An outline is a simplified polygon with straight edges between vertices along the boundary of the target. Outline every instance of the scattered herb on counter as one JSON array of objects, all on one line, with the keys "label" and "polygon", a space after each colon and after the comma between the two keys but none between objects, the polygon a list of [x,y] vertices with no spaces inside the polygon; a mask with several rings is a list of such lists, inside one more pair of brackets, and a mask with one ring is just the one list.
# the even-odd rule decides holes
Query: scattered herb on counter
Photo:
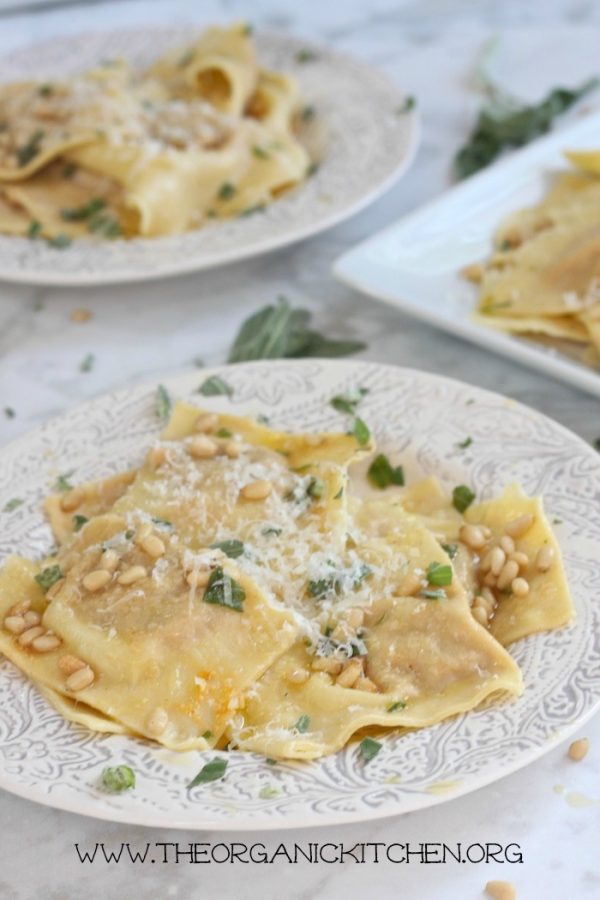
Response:
[{"label": "scattered herb on counter", "polygon": [[72,485],[69,480],[72,475],[74,474],[74,470],[69,470],[69,471],[58,476],[53,488],[55,491],[64,492],[72,489]]},{"label": "scattered herb on counter", "polygon": [[245,599],[246,593],[242,586],[224,571],[222,567],[217,567],[212,572],[202,598],[204,602],[215,605],[220,605],[238,611],[242,612],[244,608],[243,604]]},{"label": "scattered herb on counter", "polygon": [[301,734],[303,734],[307,732],[310,726],[310,717],[306,714],[302,714],[299,718],[296,723],[292,726],[292,730],[294,730]]},{"label": "scattered herb on counter", "polygon": [[4,414],[6,418],[11,419],[15,418],[16,414],[14,409],[11,407],[5,407],[4,410]]},{"label": "scattered herb on counter", "polygon": [[108,767],[103,770],[101,778],[101,784],[104,790],[114,793],[120,793],[134,788],[136,783],[135,773],[132,768],[126,765],[119,765],[114,767]]},{"label": "scattered herb on counter", "polygon": [[379,753],[382,748],[382,744],[378,741],[370,737],[366,737],[359,743],[358,751],[359,755],[365,763],[369,762]]},{"label": "scattered herb on counter", "polygon": [[228,760],[218,757],[206,763],[194,778],[187,786],[190,789],[202,784],[209,783],[223,778],[228,764]]},{"label": "scattered herb on counter", "polygon": [[39,154],[41,147],[41,143],[45,135],[45,131],[41,129],[37,129],[32,134],[27,142],[22,147],[17,150],[17,160],[19,167],[24,167],[30,162]]},{"label": "scattered herb on counter", "polygon": [[480,111],[468,141],[456,154],[454,164],[457,177],[462,179],[484,168],[496,159],[503,150],[512,147],[520,147],[549,131],[555,119],[600,84],[599,78],[592,78],[576,89],[560,88],[552,89],[539,103],[525,104],[498,86],[489,75],[488,68],[489,59],[497,45],[497,41],[492,41],[486,48],[476,71],[476,80],[479,88],[487,97],[487,102]]},{"label": "scattered herb on counter", "polygon": [[452,502],[455,509],[461,513],[465,512],[475,499],[475,494],[467,485],[460,485],[453,488],[452,498]]},{"label": "scattered herb on counter", "polygon": [[78,532],[89,520],[85,515],[79,514],[75,514],[73,517],[73,528],[74,532]]},{"label": "scattered herb on counter", "polygon": [[453,571],[451,566],[442,564],[434,561],[429,564],[426,571],[426,577],[429,585],[440,587],[449,585],[452,583]]},{"label": "scattered herb on counter", "polygon": [[23,504],[24,500],[21,498],[16,497],[10,499],[5,505],[3,509],[4,512],[11,512]]},{"label": "scattered herb on counter", "polygon": [[172,406],[172,400],[166,388],[161,384],[159,384],[156,391],[154,405],[156,415],[161,421],[165,421],[169,417]]},{"label": "scattered herb on counter", "polygon": [[214,375],[207,378],[196,391],[204,396],[216,396],[220,395],[231,396],[233,393],[233,388],[223,379],[220,376]]},{"label": "scattered herb on counter", "polygon": [[408,95],[401,106],[397,108],[396,113],[399,115],[403,115],[413,110],[416,106],[416,98],[412,95]]},{"label": "scattered herb on counter", "polygon": [[368,393],[368,389],[360,387],[348,390],[345,394],[335,395],[330,401],[331,406],[338,411],[354,415],[357,407],[363,398]]},{"label": "scattered herb on counter", "polygon": [[87,373],[91,371],[94,365],[95,361],[95,357],[93,353],[88,353],[84,358],[79,366],[79,370],[83,373]]},{"label": "scattered herb on counter", "polygon": [[473,438],[469,436],[462,441],[457,443],[456,446],[459,449],[465,449],[469,447],[473,442]]},{"label": "scattered herb on counter", "polygon": [[231,539],[213,543],[210,545],[211,549],[220,549],[227,556],[233,559],[238,558],[243,555],[245,548],[243,542],[237,539]]},{"label": "scattered herb on counter", "polygon": [[384,489],[390,485],[404,486],[405,482],[403,467],[400,465],[393,467],[385,454],[378,454],[369,467],[367,474],[368,478],[374,485],[380,489]]},{"label": "scattered herb on counter", "polygon": [[344,356],[364,350],[366,345],[361,342],[330,339],[308,328],[312,314],[306,309],[293,309],[286,298],[280,296],[276,304],[266,306],[250,316],[242,325],[235,339],[229,354],[228,363],[265,359],[313,357],[313,356],[332,357]]},{"label": "scattered herb on counter", "polygon": [[57,582],[63,577],[62,572],[58,564],[42,569],[42,571],[34,576],[35,580],[45,593]]}]

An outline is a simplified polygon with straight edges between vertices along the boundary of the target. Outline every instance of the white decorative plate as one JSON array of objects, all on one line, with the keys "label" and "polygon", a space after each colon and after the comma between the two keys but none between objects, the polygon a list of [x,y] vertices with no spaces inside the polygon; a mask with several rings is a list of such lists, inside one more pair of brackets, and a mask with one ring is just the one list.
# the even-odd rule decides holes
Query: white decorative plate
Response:
[{"label": "white decorative plate", "polygon": [[[265,32],[255,35],[259,57],[267,67],[289,72],[297,76],[305,102],[314,106],[326,130],[326,154],[316,173],[298,188],[253,216],[210,223],[201,229],[169,238],[118,240],[97,243],[80,239],[64,250],[53,249],[42,242],[0,235],[0,278],[20,282],[69,285],[90,285],[150,279],[198,270],[258,255],[314,235],[354,214],[386,190],[410,166],[418,141],[418,114],[414,111],[399,113],[406,97],[386,76],[361,61],[286,34]],[[58,78],[94,66],[102,59],[122,56],[137,66],[145,66],[171,47],[188,44],[192,37],[188,28],[124,30],[73,36],[23,48],[0,60],[0,82],[37,77]],[[309,49],[313,58],[304,64],[296,61],[298,52]]]},{"label": "white decorative plate", "polygon": [[[260,755],[231,752],[225,778],[188,793],[186,785],[213,752],[176,754],[139,740],[119,736],[101,737],[64,721],[8,661],[0,665],[0,786],[26,798],[86,815],[153,826],[210,828],[219,830],[280,828],[345,822],[387,816],[435,804],[483,786],[535,760],[591,716],[600,703],[600,567],[600,459],[594,450],[550,419],[505,398],[443,377],[370,363],[319,360],[244,364],[216,370],[234,387],[233,397],[199,398],[195,391],[208,373],[198,372],[164,381],[173,396],[238,413],[267,415],[274,426],[292,430],[347,427],[347,418],[332,410],[329,399],[356,384],[370,389],[360,411],[383,446],[404,452],[408,477],[433,472],[449,484],[470,483],[484,499],[516,479],[532,494],[543,493],[550,520],[555,520],[578,615],[569,627],[522,641],[510,648],[523,671],[526,690],[519,700],[487,706],[429,728],[383,738],[383,750],[366,766],[358,761],[356,745],[316,762],[267,764]],[[41,555],[52,543],[40,502],[59,472],[74,470],[74,480],[98,477],[135,464],[160,428],[154,413],[155,385],[134,387],[94,400],[48,423],[0,451],[0,509],[15,495],[26,502],[11,513],[3,513],[0,554]],[[137,788],[126,795],[110,796],[97,790],[98,779],[104,766],[123,762],[137,772]],[[456,447],[466,434],[474,440],[466,451]]]},{"label": "white decorative plate", "polygon": [[600,144],[600,115],[597,111],[572,127],[564,128],[466,180],[441,196],[345,253],[334,263],[334,273],[345,283],[391,304],[417,318],[600,396],[600,372],[571,358],[564,352],[543,346],[525,338],[502,333],[470,320],[476,304],[477,288],[462,277],[460,271],[465,265],[484,259],[490,254],[494,232],[502,219],[513,211],[539,202],[547,190],[551,173],[569,168],[563,152],[567,149],[597,148]]}]

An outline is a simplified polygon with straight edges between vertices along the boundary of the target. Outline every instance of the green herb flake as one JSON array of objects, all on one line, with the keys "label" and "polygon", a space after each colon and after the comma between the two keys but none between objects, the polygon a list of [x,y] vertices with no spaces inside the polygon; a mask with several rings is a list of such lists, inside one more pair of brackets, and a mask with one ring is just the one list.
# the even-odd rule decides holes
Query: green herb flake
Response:
[{"label": "green herb flake", "polygon": [[366,763],[372,760],[379,753],[382,748],[382,744],[378,741],[370,737],[366,737],[359,744],[358,752],[361,759]]},{"label": "green herb flake", "polygon": [[184,68],[188,65],[194,60],[195,54],[195,49],[188,49],[181,55],[177,63],[178,68]]},{"label": "green herb flake", "polygon": [[259,793],[259,797],[262,799],[268,799],[280,796],[281,792],[279,788],[272,786],[267,785],[262,788]]},{"label": "green herb flake", "polygon": [[430,585],[438,587],[443,586],[447,586],[452,583],[453,573],[452,567],[449,565],[445,565],[434,561],[429,564],[426,571],[427,580]]},{"label": "green herb flake", "polygon": [[311,477],[306,489],[306,494],[313,499],[321,499],[325,491],[325,484],[322,479],[315,477]]},{"label": "green herb flake", "polygon": [[88,222],[88,230],[92,233],[98,234],[107,239],[114,239],[122,235],[122,230],[120,222],[113,216],[107,213],[98,213],[90,218]]},{"label": "green herb flake", "polygon": [[71,162],[67,162],[63,167],[61,171],[61,176],[66,179],[71,179],[76,173],[78,169],[77,165]]},{"label": "green herb flake", "polygon": [[74,532],[78,532],[89,520],[85,515],[79,514],[75,514],[72,519],[73,523],[73,528]]},{"label": "green herb flake", "polygon": [[475,494],[467,485],[458,485],[453,489],[452,498],[452,502],[455,509],[461,513],[464,513],[468,507],[472,504],[475,499]]},{"label": "green herb flake", "polygon": [[202,598],[204,602],[229,608],[236,611],[242,612],[244,608],[243,604],[245,599],[246,593],[242,586],[224,571],[222,567],[217,567],[212,572]]},{"label": "green herb flake", "polygon": [[97,197],[92,199],[87,203],[79,207],[73,208],[65,208],[60,211],[61,218],[66,221],[84,221],[89,219],[106,206],[106,202],[102,197]]},{"label": "green herb flake", "polygon": [[303,734],[307,732],[310,726],[310,717],[306,714],[302,714],[298,719],[291,729],[301,734]]},{"label": "green herb flake", "polygon": [[244,23],[242,27],[242,34],[245,36],[250,37],[253,33],[254,29],[252,24],[250,23]]},{"label": "green herb flake", "polygon": [[136,780],[135,773],[132,768],[126,765],[119,765],[114,767],[108,767],[103,770],[101,778],[101,784],[103,789],[112,793],[120,793],[135,788]]},{"label": "green herb flake", "polygon": [[219,549],[230,558],[235,559],[243,555],[245,548],[243,542],[237,539],[231,539],[213,543],[209,546],[213,549]]},{"label": "green herb flake", "polygon": [[30,221],[28,228],[27,235],[28,239],[36,239],[40,235],[42,231],[42,225],[38,220],[34,219]]},{"label": "green herb flake", "polygon": [[344,493],[344,487],[342,486],[334,496],[332,499],[337,500],[341,499]]},{"label": "green herb flake", "polygon": [[465,449],[472,445],[473,441],[472,437],[468,436],[463,441],[456,443],[456,447],[460,449]]},{"label": "green herb flake", "polygon": [[399,700],[394,702],[387,707],[387,712],[390,713],[396,712],[396,711],[405,709],[407,705],[405,701]]},{"label": "green herb flake", "polygon": [[277,765],[277,760],[276,760],[272,758],[265,758],[265,763],[272,766]]},{"label": "green herb flake", "polygon": [[244,209],[239,212],[238,216],[243,218],[248,217],[260,212],[263,212],[265,208],[264,204],[257,204],[252,206],[251,206]]},{"label": "green herb flake", "polygon": [[315,61],[319,58],[316,53],[309,49],[305,48],[298,51],[295,55],[295,61],[299,64],[304,64]]},{"label": "green herb flake", "polygon": [[3,509],[4,512],[7,513],[11,512],[16,509],[24,503],[24,499],[15,497],[6,502]]},{"label": "green herb flake", "polygon": [[270,158],[270,154],[265,148],[258,146],[253,146],[252,151],[253,154],[256,158],[264,160]]},{"label": "green herb flake", "polygon": [[55,491],[64,492],[72,489],[73,485],[69,481],[70,477],[74,474],[74,470],[71,470],[58,476],[53,488]]},{"label": "green herb flake", "polygon": [[228,439],[233,437],[233,432],[225,427],[221,427],[215,434],[215,437],[223,439]]},{"label": "green herb flake", "polygon": [[84,358],[80,364],[79,369],[82,373],[87,373],[91,371],[93,367],[95,361],[95,357],[93,353],[88,353]]},{"label": "green herb flake", "polygon": [[7,419],[14,419],[16,415],[15,410],[11,407],[5,407],[4,410],[4,414]]},{"label": "green herb flake", "polygon": [[226,201],[230,199],[235,195],[236,191],[235,187],[232,183],[228,182],[224,182],[220,187],[218,191],[217,195],[220,200]]},{"label": "green herb flake", "polygon": [[164,385],[160,384],[157,388],[154,403],[155,414],[159,420],[164,421],[169,417],[172,406],[172,401],[170,395]]},{"label": "green herb flake", "polygon": [[38,91],[39,95],[46,98],[52,96],[54,92],[54,88],[52,84],[46,83],[39,86]]},{"label": "green herb flake", "polygon": [[444,550],[450,559],[454,560],[457,555],[458,551],[458,544],[446,544],[441,545]]},{"label": "green herb flake", "polygon": [[361,418],[355,417],[352,429],[349,433],[354,436],[360,446],[365,446],[369,442],[371,435],[370,429],[364,421]]},{"label": "green herb flake", "polygon": [[261,532],[262,535],[267,536],[274,535],[279,536],[282,532],[282,528],[275,526],[268,526],[263,528]]},{"label": "green herb flake", "polygon": [[223,379],[219,375],[214,375],[207,378],[196,391],[204,396],[217,396],[219,395],[232,396],[233,392],[233,388]]},{"label": "green herb flake", "polygon": [[38,155],[41,149],[41,143],[45,135],[45,131],[41,129],[37,129],[32,134],[29,139],[22,147],[17,150],[17,160],[19,167],[24,167]]},{"label": "green herb flake", "polygon": [[405,99],[401,106],[397,107],[396,113],[399,115],[404,115],[409,112],[413,110],[416,106],[417,101],[415,97],[409,94]]},{"label": "green herb flake", "polygon": [[53,565],[42,570],[41,572],[34,576],[35,580],[45,593],[57,582],[63,577],[63,575],[59,565]]},{"label": "green herb flake", "polygon": [[338,411],[352,415],[354,415],[357,407],[361,401],[368,392],[368,389],[360,387],[349,390],[344,394],[334,396],[330,401],[331,406]]},{"label": "green herb flake", "polygon": [[72,240],[67,234],[63,233],[59,233],[54,236],[47,239],[48,245],[55,249],[65,249],[72,244]]},{"label": "green herb flake", "polygon": [[225,774],[229,760],[217,757],[206,763],[194,778],[188,785],[189,790],[199,785],[208,783],[222,779]]},{"label": "green herb flake", "polygon": [[384,489],[390,485],[404,486],[405,482],[403,467],[400,465],[393,468],[387,456],[383,454],[378,454],[368,468],[367,475],[372,484],[379,489]]},{"label": "green herb flake", "polygon": [[309,104],[303,107],[300,113],[300,117],[301,121],[306,122],[312,121],[316,115],[316,109],[314,105]]},{"label": "green herb flake", "polygon": [[212,732],[213,731],[207,730],[202,734],[202,738],[206,740],[207,741],[211,740],[214,736]]}]

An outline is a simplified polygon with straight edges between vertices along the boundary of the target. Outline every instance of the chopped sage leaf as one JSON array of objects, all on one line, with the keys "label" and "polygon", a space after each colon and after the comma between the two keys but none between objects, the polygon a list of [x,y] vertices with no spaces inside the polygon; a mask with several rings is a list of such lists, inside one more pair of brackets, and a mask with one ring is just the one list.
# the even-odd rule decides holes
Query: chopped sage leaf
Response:
[{"label": "chopped sage leaf", "polygon": [[352,415],[354,414],[358,405],[366,394],[368,393],[368,389],[361,387],[348,390],[345,394],[335,395],[330,401],[331,406],[338,411]]},{"label": "chopped sage leaf", "polygon": [[24,503],[23,499],[15,497],[9,500],[5,505],[3,509],[4,512],[11,512],[20,506]]},{"label": "chopped sage leaf", "polygon": [[224,776],[228,763],[226,759],[217,757],[206,763],[194,778],[188,785],[188,790],[199,785],[219,780]]},{"label": "chopped sage leaf", "polygon": [[42,231],[42,227],[41,223],[37,220],[33,219],[30,223],[28,228],[27,235],[29,239],[35,239],[40,235]]},{"label": "chopped sage leaf", "polygon": [[374,485],[380,489],[384,489],[390,485],[404,486],[405,482],[403,467],[400,465],[393,468],[387,456],[383,454],[378,454],[369,467],[367,474],[368,478]]},{"label": "chopped sage leaf", "polygon": [[71,470],[58,476],[54,486],[54,490],[64,492],[72,489],[72,485],[69,480],[72,475],[74,474],[74,470]]},{"label": "chopped sage leaf", "polygon": [[468,437],[463,440],[464,441],[459,442],[456,444],[457,448],[461,449],[465,449],[469,447],[473,442],[473,441],[472,437],[468,436]]},{"label": "chopped sage leaf", "polygon": [[235,194],[236,190],[235,186],[229,182],[224,182],[220,187],[217,195],[220,200],[228,200],[232,198]]},{"label": "chopped sage leaf", "polygon": [[61,218],[66,221],[83,221],[89,219],[106,206],[106,202],[102,197],[97,197],[92,199],[87,203],[79,207],[73,208],[65,208],[60,211]]},{"label": "chopped sage leaf", "polygon": [[452,500],[454,508],[461,513],[462,513],[472,504],[475,499],[475,494],[467,485],[460,485],[453,488]]},{"label": "chopped sage leaf", "polygon": [[406,702],[401,700],[394,702],[387,707],[387,712],[391,713],[406,708]]},{"label": "chopped sage leaf", "polygon": [[261,533],[265,536],[274,535],[280,535],[282,532],[282,528],[275,526],[268,526],[263,528]]},{"label": "chopped sage leaf", "polygon": [[343,495],[344,491],[344,487],[342,486],[334,496],[333,499],[338,500],[339,498],[340,500]]},{"label": "chopped sage leaf", "polygon": [[306,714],[302,714],[296,722],[292,727],[292,729],[302,734],[307,732],[310,726],[310,717]]},{"label": "chopped sage leaf", "polygon": [[85,515],[79,514],[75,514],[73,517],[73,528],[74,532],[78,532],[89,520]]},{"label": "chopped sage leaf", "polygon": [[52,85],[48,83],[46,83],[39,86],[38,91],[39,95],[46,98],[52,96],[54,92],[54,89]]},{"label": "chopped sage leaf", "polygon": [[442,564],[434,561],[429,564],[426,571],[426,577],[429,584],[433,586],[447,586],[452,583],[453,571],[451,566]]},{"label": "chopped sage leaf", "polygon": [[17,150],[17,160],[19,167],[24,167],[30,162],[39,154],[41,147],[41,143],[45,135],[45,131],[41,129],[37,129],[32,134],[28,141],[23,146]]},{"label": "chopped sage leaf", "polygon": [[212,731],[208,730],[201,734],[203,738],[208,741],[208,740],[212,739],[214,735],[213,735]]},{"label": "chopped sage leaf", "polygon": [[233,432],[226,428],[222,427],[215,433],[215,437],[225,439],[233,437]]},{"label": "chopped sage leaf", "polygon": [[35,580],[45,593],[57,582],[63,577],[62,572],[58,564],[43,569],[40,573],[35,576]]},{"label": "chopped sage leaf", "polygon": [[245,549],[243,542],[237,539],[231,539],[213,543],[209,546],[213,549],[219,549],[229,557],[233,559],[238,558],[243,555]]},{"label": "chopped sage leaf", "polygon": [[366,737],[361,742],[358,749],[359,755],[365,763],[370,761],[379,753],[382,748],[382,744],[378,741],[370,737]]},{"label": "chopped sage leaf", "polygon": [[11,419],[15,418],[16,414],[14,409],[11,407],[5,407],[4,410],[4,414],[6,418]]},{"label": "chopped sage leaf", "polygon": [[48,245],[56,249],[64,249],[71,245],[72,240],[67,234],[59,233],[54,236],[47,239]]},{"label": "chopped sage leaf", "polygon": [[445,544],[441,545],[444,550],[447,554],[451,560],[454,560],[458,552],[458,544]]},{"label": "chopped sage leaf", "polygon": [[325,484],[322,479],[315,477],[311,477],[306,489],[306,494],[313,499],[319,499],[323,496],[325,489]]},{"label": "chopped sage leaf", "polygon": [[135,773],[132,768],[126,765],[117,765],[119,766],[105,768],[102,773],[101,780],[102,787],[106,790],[115,793],[121,793],[135,787],[136,781]]},{"label": "chopped sage leaf", "polygon": [[371,435],[370,429],[362,419],[358,417],[356,417],[353,424],[353,427],[350,433],[355,437],[360,446],[364,446],[369,442]]},{"label": "chopped sage leaf", "polygon": [[172,400],[166,388],[161,383],[157,388],[155,396],[154,406],[156,415],[161,421],[165,421],[169,417],[172,406]]},{"label": "chopped sage leaf", "polygon": [[269,765],[277,765],[277,760],[270,758],[265,758],[265,763]]},{"label": "chopped sage leaf", "polygon": [[219,375],[214,375],[207,378],[196,391],[204,396],[215,396],[220,395],[231,396],[233,393],[233,388],[223,379]]},{"label": "chopped sage leaf", "polygon": [[270,159],[270,154],[267,150],[257,145],[252,147],[252,152],[255,157],[261,159]]},{"label": "chopped sage leaf", "polygon": [[206,603],[223,606],[231,609],[242,612],[244,607],[243,605],[246,594],[242,586],[224,571],[222,567],[217,567],[212,572],[202,599]]}]

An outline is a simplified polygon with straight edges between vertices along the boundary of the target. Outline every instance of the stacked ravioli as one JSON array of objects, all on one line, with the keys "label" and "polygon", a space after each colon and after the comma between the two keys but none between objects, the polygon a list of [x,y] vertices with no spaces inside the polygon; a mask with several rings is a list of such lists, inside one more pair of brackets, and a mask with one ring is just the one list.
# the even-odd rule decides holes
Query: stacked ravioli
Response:
[{"label": "stacked ravioli", "polygon": [[[341,749],[361,728],[422,728],[475,707],[491,696],[503,703],[523,690],[519,669],[505,646],[532,633],[564,625],[571,616],[571,603],[557,545],[538,499],[527,498],[516,485],[497,498],[459,513],[435,479],[364,494],[355,485],[366,477],[359,460],[375,450],[372,443],[360,447],[353,435],[329,433],[291,434],[274,431],[249,419],[206,411],[180,402],[164,432],[138,469],[70,489],[47,499],[47,511],[58,545],[56,554],[38,563],[10,557],[0,574],[0,650],[31,679],[64,717],[98,732],[132,733],[177,750],[231,747],[279,758],[312,759]],[[527,591],[503,584],[495,562],[501,545],[514,555]]]},{"label": "stacked ravioli", "polygon": [[71,78],[0,85],[0,233],[46,238],[58,244],[84,237],[103,239],[134,235],[151,236],[178,234],[201,226],[207,219],[244,215],[259,209],[306,178],[311,161],[298,136],[300,97],[294,78],[260,67],[248,26],[236,25],[228,29],[210,28],[191,46],[175,50],[145,71],[136,70],[123,60],[107,60],[97,68]]}]

